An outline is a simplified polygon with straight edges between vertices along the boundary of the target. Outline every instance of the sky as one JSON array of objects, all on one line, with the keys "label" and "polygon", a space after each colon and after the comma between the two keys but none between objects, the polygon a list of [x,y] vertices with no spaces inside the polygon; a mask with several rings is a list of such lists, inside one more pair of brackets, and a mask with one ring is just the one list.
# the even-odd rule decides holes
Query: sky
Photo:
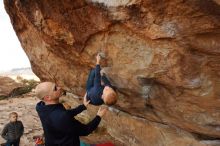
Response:
[{"label": "sky", "polygon": [[3,0],[0,0],[0,71],[6,71],[10,70],[14,68],[17,68],[30,67],[30,63],[27,57],[27,56],[23,50],[17,37],[10,22],[10,21],[9,17],[4,8]]}]

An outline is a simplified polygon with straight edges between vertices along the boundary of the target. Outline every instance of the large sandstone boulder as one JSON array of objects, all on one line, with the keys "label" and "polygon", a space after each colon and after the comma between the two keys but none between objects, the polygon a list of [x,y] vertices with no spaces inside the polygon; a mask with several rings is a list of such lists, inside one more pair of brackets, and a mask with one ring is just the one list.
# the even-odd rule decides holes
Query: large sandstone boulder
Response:
[{"label": "large sandstone boulder", "polygon": [[163,145],[167,146],[184,145],[204,145],[205,141],[220,139],[220,19],[220,0],[165,0],[161,1],[155,0],[71,0],[49,0],[45,1],[27,0],[4,0],[6,10],[11,18],[11,22],[23,48],[28,56],[34,72],[42,81],[49,80],[55,82],[74,94],[81,95],[85,94],[85,84],[89,69],[95,65],[95,55],[100,51],[105,53],[106,59],[102,65],[111,81],[117,88],[120,95],[118,103],[105,119],[110,134],[114,136],[126,145],[139,146],[156,146]]},{"label": "large sandstone boulder", "polygon": [[23,86],[22,84],[17,82],[9,77],[1,76],[0,77],[0,99],[6,98],[7,97],[11,95],[15,89],[19,88]]}]

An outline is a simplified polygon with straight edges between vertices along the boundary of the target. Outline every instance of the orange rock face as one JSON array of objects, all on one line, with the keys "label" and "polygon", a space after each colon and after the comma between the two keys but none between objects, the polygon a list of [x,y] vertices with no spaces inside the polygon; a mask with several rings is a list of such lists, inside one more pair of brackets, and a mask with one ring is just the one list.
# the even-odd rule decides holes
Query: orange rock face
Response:
[{"label": "orange rock face", "polygon": [[[126,119],[112,112],[110,116],[113,120],[105,119],[110,126],[109,133],[118,138],[127,145],[137,146],[176,145],[205,145],[201,140],[220,139],[220,20],[220,6],[218,0],[208,0],[204,1],[198,0],[191,1],[177,0],[126,0],[122,1],[86,0],[64,1],[50,0],[45,1],[23,0],[5,0],[5,7],[11,19],[12,24],[21,44],[28,56],[34,72],[43,80],[54,81],[58,84],[74,94],[81,95],[85,94],[85,85],[89,69],[95,65],[95,55],[100,51],[105,53],[106,59],[102,66],[110,80],[117,88],[120,96],[118,102],[114,108],[126,112]],[[126,127],[116,125],[122,121]],[[186,135],[188,139],[183,139]]]}]

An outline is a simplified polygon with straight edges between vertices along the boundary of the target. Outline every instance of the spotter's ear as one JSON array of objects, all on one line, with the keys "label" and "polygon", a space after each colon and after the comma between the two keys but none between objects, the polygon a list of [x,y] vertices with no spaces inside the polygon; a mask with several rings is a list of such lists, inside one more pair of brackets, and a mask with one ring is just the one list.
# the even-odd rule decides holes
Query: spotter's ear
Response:
[{"label": "spotter's ear", "polygon": [[50,100],[51,99],[50,96],[47,95],[46,97],[45,95],[43,99],[46,101]]}]

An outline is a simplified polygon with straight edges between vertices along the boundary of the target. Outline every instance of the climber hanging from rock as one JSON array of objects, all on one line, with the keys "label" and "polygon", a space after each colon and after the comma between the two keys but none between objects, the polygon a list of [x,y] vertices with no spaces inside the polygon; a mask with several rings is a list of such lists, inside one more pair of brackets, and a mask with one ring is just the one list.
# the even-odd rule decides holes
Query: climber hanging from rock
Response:
[{"label": "climber hanging from rock", "polygon": [[104,103],[107,105],[114,105],[117,101],[117,94],[114,88],[103,72],[101,72],[100,62],[103,55],[102,55],[99,53],[96,57],[96,67],[91,70],[89,75],[88,78],[86,86],[87,96],[87,100],[90,100],[90,103],[94,105],[100,105]]}]

